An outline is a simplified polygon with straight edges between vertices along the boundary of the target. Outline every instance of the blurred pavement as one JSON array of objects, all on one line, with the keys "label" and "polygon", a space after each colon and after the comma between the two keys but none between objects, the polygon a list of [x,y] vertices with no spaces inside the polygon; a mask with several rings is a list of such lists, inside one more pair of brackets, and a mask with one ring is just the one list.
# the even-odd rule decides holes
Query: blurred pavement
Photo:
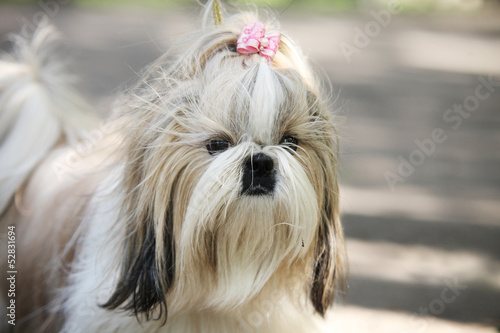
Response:
[{"label": "blurred pavement", "polygon": [[[281,17],[282,28],[297,40],[316,65],[331,81],[334,91],[334,108],[347,118],[342,130],[344,156],[342,160],[342,205],[351,272],[346,304],[337,306],[328,318],[334,332],[432,333],[437,332],[496,332],[500,322],[500,85],[478,88],[484,99],[477,98],[477,86],[486,80],[500,82],[500,11],[494,7],[480,14],[414,16],[398,14],[384,20],[369,13],[307,16],[287,12]],[[108,111],[114,95],[124,83],[135,78],[135,73],[157,57],[184,33],[197,28],[197,18],[186,12],[155,12],[135,9],[85,10],[68,7],[59,9],[52,20],[66,36],[72,48],[75,73],[82,78],[81,87],[101,112]],[[19,30],[41,8],[22,8],[0,5],[0,35]],[[474,110],[458,113],[449,110],[457,104]],[[441,129],[440,142],[429,143],[436,129]],[[392,189],[387,180],[388,175],[399,177]],[[359,30],[369,31],[372,37],[359,37]],[[347,50],[357,50],[347,58],[341,49]],[[420,149],[415,140],[428,143]],[[0,45],[9,47],[3,38]]]}]

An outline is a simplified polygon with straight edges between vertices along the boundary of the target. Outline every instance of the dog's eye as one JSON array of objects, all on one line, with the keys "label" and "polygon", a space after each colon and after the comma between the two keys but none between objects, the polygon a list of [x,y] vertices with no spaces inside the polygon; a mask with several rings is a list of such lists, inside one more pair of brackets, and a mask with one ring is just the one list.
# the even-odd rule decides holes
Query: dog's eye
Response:
[{"label": "dog's eye", "polygon": [[224,151],[230,147],[230,143],[228,141],[224,140],[213,140],[209,142],[206,147],[209,153],[212,155],[218,152]]},{"label": "dog's eye", "polygon": [[294,151],[298,150],[297,149],[298,144],[298,140],[294,137],[290,136],[286,136],[281,140],[281,144],[283,144]]}]

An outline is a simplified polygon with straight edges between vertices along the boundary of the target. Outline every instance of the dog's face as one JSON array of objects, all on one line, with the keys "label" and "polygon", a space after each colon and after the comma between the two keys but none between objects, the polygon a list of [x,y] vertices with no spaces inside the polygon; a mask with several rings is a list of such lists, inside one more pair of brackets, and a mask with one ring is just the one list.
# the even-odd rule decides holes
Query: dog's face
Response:
[{"label": "dog's face", "polygon": [[[303,64],[283,53],[271,65],[258,56],[244,57],[233,51],[238,33],[218,30],[193,47],[178,62],[168,66],[160,60],[135,90],[136,95],[127,102],[130,109],[122,115],[128,129],[126,136],[128,142],[124,184],[127,195],[123,216],[127,237],[120,281],[113,295],[104,306],[110,308],[124,307],[137,313],[160,314],[170,301],[178,307],[219,308],[233,308],[248,302],[268,286],[299,289],[308,293],[316,310],[322,315],[332,302],[337,278],[342,273],[343,237],[338,214],[337,155],[336,137],[334,124]],[[285,51],[294,45],[285,37],[282,43]],[[292,274],[296,277],[293,287],[287,281]]]}]

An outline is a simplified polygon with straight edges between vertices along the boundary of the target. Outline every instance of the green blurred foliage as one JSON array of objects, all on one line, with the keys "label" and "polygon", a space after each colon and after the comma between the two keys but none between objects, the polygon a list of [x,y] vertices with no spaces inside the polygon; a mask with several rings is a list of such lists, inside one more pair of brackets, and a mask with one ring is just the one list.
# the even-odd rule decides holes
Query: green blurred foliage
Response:
[{"label": "green blurred foliage", "polygon": [[[322,12],[349,11],[355,9],[357,5],[357,0],[233,0],[227,1],[221,0],[222,4],[226,3],[233,4],[238,6],[243,5],[253,5],[266,7],[274,9],[285,9],[293,11],[305,11]],[[70,0],[70,3],[81,6],[103,7],[116,6],[124,6],[157,7],[179,7],[196,6],[200,3],[205,3],[206,0],[175,0]],[[39,2],[49,2],[53,1],[57,2],[57,0],[0,0],[0,3],[7,3],[31,5],[35,5]]]},{"label": "green blurred foliage", "polygon": [[[266,7],[279,12],[285,11],[299,13],[303,12],[324,13],[346,12],[359,10],[364,11],[375,8],[388,8],[392,2],[399,2],[402,6],[403,12],[415,14],[419,14],[439,12],[445,12],[449,13],[458,12],[474,12],[480,10],[487,0],[220,0],[222,4],[234,5],[240,7],[251,6]],[[199,7],[199,3],[204,3],[208,0],[69,0],[69,4],[85,7],[105,7],[128,6],[148,8],[188,8]],[[9,3],[29,5],[36,5],[40,2],[56,2],[64,0],[0,0],[0,3]],[[500,0],[488,0],[491,2]]]}]

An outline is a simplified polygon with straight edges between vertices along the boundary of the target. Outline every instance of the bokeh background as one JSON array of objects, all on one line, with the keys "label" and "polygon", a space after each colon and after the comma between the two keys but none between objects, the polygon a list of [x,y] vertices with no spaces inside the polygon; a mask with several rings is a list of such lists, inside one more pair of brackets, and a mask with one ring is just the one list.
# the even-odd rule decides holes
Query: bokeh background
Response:
[{"label": "bokeh background", "polygon": [[[495,0],[286,0],[268,1],[258,0],[251,3],[270,8],[279,14],[283,30],[295,38],[310,57],[316,68],[332,85],[332,109],[346,117],[341,131],[343,149],[341,179],[341,199],[350,265],[349,287],[345,303],[339,303],[327,319],[331,332],[429,333],[438,332],[499,332],[500,321],[500,2]],[[195,1],[169,0],[123,1],[113,0],[97,1],[40,0],[0,2],[0,46],[4,51],[10,48],[8,33],[23,31],[31,32],[38,21],[47,16],[66,37],[72,70],[80,79],[78,85],[97,111],[105,114],[110,110],[113,98],[127,82],[133,82],[142,68],[161,54],[184,34],[199,27],[199,6]],[[228,1],[237,6],[242,2]]]}]

